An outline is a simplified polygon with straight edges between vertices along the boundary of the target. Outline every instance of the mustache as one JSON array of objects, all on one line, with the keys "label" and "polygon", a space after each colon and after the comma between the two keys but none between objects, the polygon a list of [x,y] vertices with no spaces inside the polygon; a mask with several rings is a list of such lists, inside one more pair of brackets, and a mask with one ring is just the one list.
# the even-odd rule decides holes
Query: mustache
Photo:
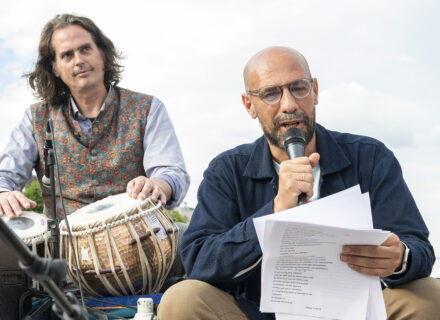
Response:
[{"label": "mustache", "polygon": [[80,67],[76,70],[74,70],[72,75],[75,76],[76,76],[80,73],[86,71],[92,71],[93,69],[92,67],[88,66],[83,66],[85,67]]},{"label": "mustache", "polygon": [[301,112],[295,111],[296,112],[283,114],[277,118],[276,118],[274,123],[276,128],[280,127],[282,121],[297,120],[308,120],[308,118],[305,114]]}]

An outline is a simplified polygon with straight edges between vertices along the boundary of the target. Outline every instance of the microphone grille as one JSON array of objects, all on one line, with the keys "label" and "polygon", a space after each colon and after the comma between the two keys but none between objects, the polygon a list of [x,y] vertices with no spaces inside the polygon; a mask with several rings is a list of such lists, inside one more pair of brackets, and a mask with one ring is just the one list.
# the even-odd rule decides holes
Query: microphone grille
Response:
[{"label": "microphone grille", "polygon": [[306,144],[305,139],[302,133],[299,129],[295,127],[290,127],[286,132],[284,136],[284,143],[286,147],[290,144],[293,143],[305,145]]}]

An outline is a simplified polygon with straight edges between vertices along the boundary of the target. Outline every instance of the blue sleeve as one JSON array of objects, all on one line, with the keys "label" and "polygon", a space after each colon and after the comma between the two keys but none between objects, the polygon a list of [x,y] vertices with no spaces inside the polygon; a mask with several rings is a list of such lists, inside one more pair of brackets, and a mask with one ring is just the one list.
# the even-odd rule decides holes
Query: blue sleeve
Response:
[{"label": "blue sleeve", "polygon": [[0,191],[12,191],[16,190],[21,191],[27,181],[31,178],[33,169],[38,159],[38,154],[37,145],[34,138],[32,128],[32,117],[30,109],[27,109],[21,122],[12,132],[9,141],[0,157]]},{"label": "blue sleeve", "polygon": [[179,205],[184,198],[188,190],[190,182],[190,178],[187,172],[180,146],[171,121],[163,103],[158,99],[154,97],[151,106],[147,121],[143,142],[144,154],[143,165],[147,177],[152,178],[160,178],[166,181],[170,186],[172,190],[172,195],[165,207],[169,209]]},{"label": "blue sleeve", "polygon": [[212,162],[204,174],[204,178],[198,190],[198,204],[194,212],[189,226],[183,237],[181,249],[183,263],[189,278],[205,281],[223,288],[232,287],[235,283],[240,282],[253,273],[262,254],[252,219],[261,216],[273,213],[273,199],[255,212],[244,218],[239,206],[237,197],[244,196],[252,197],[257,195],[241,195],[234,182],[234,171],[221,163]]},{"label": "blue sleeve", "polygon": [[403,178],[401,167],[391,151],[384,147],[378,153],[376,159],[376,164],[371,177],[370,192],[374,225],[375,228],[387,229],[399,236],[400,240],[404,242],[410,249],[410,255],[408,268],[406,272],[401,275],[387,277],[383,279],[387,286],[392,287],[420,278],[429,276],[431,272],[435,259],[434,250],[428,239],[429,232],[418,209],[414,200]]}]

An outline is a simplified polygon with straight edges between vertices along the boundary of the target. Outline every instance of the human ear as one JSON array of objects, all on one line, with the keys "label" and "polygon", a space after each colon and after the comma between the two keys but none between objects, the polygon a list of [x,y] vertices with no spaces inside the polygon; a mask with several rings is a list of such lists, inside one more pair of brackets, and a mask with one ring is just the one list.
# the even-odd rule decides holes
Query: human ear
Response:
[{"label": "human ear", "polygon": [[317,105],[318,103],[319,92],[318,87],[318,81],[315,77],[312,85],[313,93],[314,93],[313,98],[314,105]]},{"label": "human ear", "polygon": [[250,98],[249,95],[245,94],[242,94],[242,102],[246,110],[250,115],[254,120],[257,116],[254,107]]}]

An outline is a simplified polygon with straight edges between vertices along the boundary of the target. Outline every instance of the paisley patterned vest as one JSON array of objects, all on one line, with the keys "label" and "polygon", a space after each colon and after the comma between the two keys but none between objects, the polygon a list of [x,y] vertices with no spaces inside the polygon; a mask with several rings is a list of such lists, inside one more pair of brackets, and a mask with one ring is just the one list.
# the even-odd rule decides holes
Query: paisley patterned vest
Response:
[{"label": "paisley patterned vest", "polygon": [[[105,102],[105,107],[94,121],[92,125],[89,138],[83,133],[78,123],[74,120],[70,105],[56,106],[48,106],[44,101],[31,106],[34,137],[38,146],[39,158],[35,168],[40,184],[44,173],[44,147],[46,126],[49,118],[53,120],[54,138],[58,159],[61,189],[67,214],[107,196],[125,192],[127,183],[132,179],[145,173],[143,167],[143,139],[152,97],[113,86],[112,90]],[[45,211],[46,214],[51,211],[51,203],[48,189],[42,187]],[[59,217],[63,217],[58,185],[56,190],[57,200],[57,212]]]}]

